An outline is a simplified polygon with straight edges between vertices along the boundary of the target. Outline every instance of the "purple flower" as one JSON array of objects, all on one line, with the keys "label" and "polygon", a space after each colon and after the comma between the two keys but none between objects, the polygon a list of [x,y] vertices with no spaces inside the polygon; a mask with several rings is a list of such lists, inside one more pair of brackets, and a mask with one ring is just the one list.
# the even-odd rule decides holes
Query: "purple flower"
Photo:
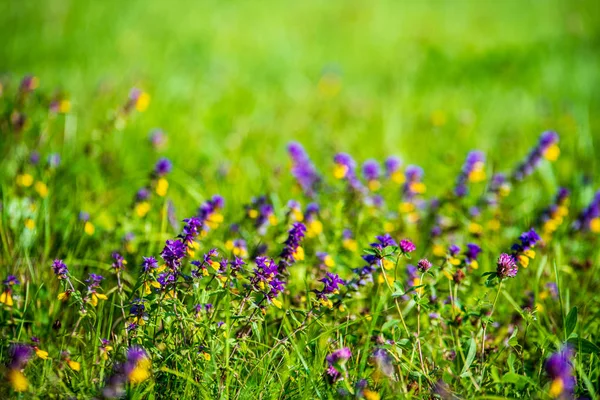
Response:
[{"label": "purple flower", "polygon": [[90,217],[89,213],[85,211],[80,211],[78,217],[80,221],[85,222],[89,221]]},{"label": "purple flower", "polygon": [[394,368],[392,358],[387,350],[383,348],[376,348],[371,355],[370,360],[375,367],[377,373],[389,377],[387,378],[392,378],[394,374]]},{"label": "purple flower", "polygon": [[101,282],[104,278],[103,276],[92,273],[91,274],[90,272],[89,277],[86,281],[87,284],[88,282],[88,289],[91,290],[99,286]]},{"label": "purple flower", "polygon": [[61,260],[56,258],[53,262],[52,266],[53,272],[57,275],[59,279],[66,279],[67,276],[69,272],[67,267],[65,263]]},{"label": "purple flower", "polygon": [[20,283],[16,276],[12,275],[8,275],[6,279],[3,282],[4,285],[7,286],[19,285]]},{"label": "purple flower", "polygon": [[384,165],[386,171],[386,175],[388,178],[390,177],[397,171],[401,168],[402,162],[400,158],[395,156],[390,156],[385,160]]},{"label": "purple flower", "polygon": [[460,252],[460,248],[458,245],[454,244],[451,244],[448,249],[450,256],[455,257]]},{"label": "purple flower", "polygon": [[140,188],[136,194],[136,200],[142,202],[140,201],[145,201],[149,199],[150,195],[150,191],[146,188]]},{"label": "purple flower", "polygon": [[32,165],[36,165],[39,163],[40,159],[40,153],[37,151],[32,151],[30,155],[30,156],[29,160]]},{"label": "purple flower", "polygon": [[61,161],[61,158],[59,154],[57,153],[53,153],[48,156],[48,161],[47,161],[50,168],[55,168],[59,166]]},{"label": "purple flower", "polygon": [[515,258],[511,255],[504,253],[502,253],[499,257],[497,264],[497,276],[501,279],[509,277],[511,278],[516,276],[518,272],[518,267]]},{"label": "purple flower", "polygon": [[185,257],[186,253],[186,245],[179,240],[167,240],[165,246],[161,252],[161,256],[167,265],[172,269],[176,269],[181,265],[181,260]]},{"label": "purple flower", "polygon": [[166,158],[162,158],[156,163],[154,171],[157,176],[161,177],[166,175],[171,172],[172,168],[172,164],[171,161]]},{"label": "purple flower", "polygon": [[324,283],[324,288],[320,291],[316,291],[318,298],[326,298],[327,295],[332,294],[337,294],[339,291],[339,285],[345,285],[344,280],[340,279],[338,275],[333,273],[327,272],[325,277],[319,281]]},{"label": "purple flower", "polygon": [[[557,132],[547,131],[542,134],[537,145],[530,152],[522,163],[517,167],[513,173],[513,178],[519,181],[522,180],[533,172],[539,164],[544,156],[547,156],[547,151],[558,142],[559,138]],[[551,159],[554,157],[549,157],[547,158]]]},{"label": "purple flower", "polygon": [[471,151],[467,156],[466,160],[458,177],[454,192],[457,197],[463,197],[468,193],[467,184],[470,181],[480,181],[482,177],[483,164],[485,161],[485,157],[483,153],[479,151]]},{"label": "purple flower", "polygon": [[8,365],[9,368],[15,370],[19,370],[23,369],[29,360],[32,354],[32,350],[29,345],[21,344],[12,344],[10,351],[10,361]]},{"label": "purple flower", "polygon": [[431,262],[429,260],[425,259],[422,259],[418,261],[417,267],[419,270],[419,271],[423,273],[428,271],[432,266]]},{"label": "purple flower", "polygon": [[402,253],[407,254],[412,252],[417,249],[416,248],[416,247],[410,240],[406,239],[402,239],[404,240],[401,240],[399,246],[402,252]]},{"label": "purple flower", "polygon": [[346,347],[335,351],[330,354],[326,357],[326,361],[328,365],[327,369],[327,373],[332,381],[336,382],[342,378],[340,370],[344,369],[344,366],[349,359],[351,358],[352,354],[349,348]]},{"label": "purple flower", "polygon": [[573,394],[574,389],[576,385],[576,381],[573,372],[573,367],[570,360],[572,356],[572,352],[570,348],[567,347],[551,355],[545,362],[545,369],[552,382],[550,389],[550,393],[553,397],[557,398],[565,395],[569,397]]},{"label": "purple flower", "polygon": [[292,160],[292,173],[307,196],[313,196],[317,186],[321,179],[318,174],[313,164],[302,146],[299,143],[293,142],[288,145],[288,152]]},{"label": "purple flower", "polygon": [[124,258],[121,254],[117,252],[113,252],[112,255],[113,260],[112,267],[116,270],[120,270],[124,269],[125,264],[127,264],[126,260]]},{"label": "purple flower", "polygon": [[158,268],[158,261],[153,257],[143,257],[143,261],[141,265],[142,267],[143,272],[149,272],[150,270]]},{"label": "purple flower", "polygon": [[368,181],[376,180],[379,179],[380,173],[380,168],[379,163],[375,160],[370,159],[370,160],[365,161],[363,165],[363,174],[364,178]]},{"label": "purple flower", "polygon": [[163,130],[157,128],[152,130],[149,135],[149,140],[152,146],[156,149],[163,147],[166,142],[166,136]]},{"label": "purple flower", "polygon": [[301,242],[304,237],[306,231],[306,227],[303,223],[295,222],[289,232],[288,237],[285,243],[284,249],[282,251],[280,255],[281,259],[280,266],[282,271],[291,264],[295,261],[294,256],[299,247]]},{"label": "purple flower", "polygon": [[378,236],[375,238],[380,242],[378,243],[373,243],[372,242],[371,247],[383,249],[389,246],[398,246],[397,242],[392,238],[390,234],[386,233],[384,235]]},{"label": "purple flower", "polygon": [[472,243],[468,243],[467,245],[467,249],[465,252],[466,259],[468,263],[469,263],[477,259],[479,255],[482,251],[481,247],[476,244]]}]

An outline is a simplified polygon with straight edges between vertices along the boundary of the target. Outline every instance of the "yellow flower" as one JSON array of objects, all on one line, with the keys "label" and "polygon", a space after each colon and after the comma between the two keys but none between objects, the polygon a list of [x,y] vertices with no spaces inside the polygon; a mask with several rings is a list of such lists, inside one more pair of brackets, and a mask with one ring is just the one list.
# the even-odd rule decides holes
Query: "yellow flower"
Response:
[{"label": "yellow flower", "polygon": [[169,185],[168,181],[164,178],[159,178],[156,185],[155,191],[159,196],[164,197],[167,193],[169,186]]},{"label": "yellow flower", "polygon": [[48,359],[49,352],[39,349],[36,346],[35,351],[37,356],[44,360]]},{"label": "yellow flower", "polygon": [[340,164],[336,164],[334,167],[333,174],[336,179],[343,179],[346,175],[348,171],[348,167],[346,165]]},{"label": "yellow flower", "polygon": [[248,217],[252,219],[256,219],[257,218],[259,214],[257,210],[253,209],[249,209],[251,210],[248,210]]},{"label": "yellow flower", "polygon": [[202,353],[204,354],[202,354],[204,358],[206,361],[210,361],[211,359],[211,355],[209,353],[205,352]]},{"label": "yellow flower", "polygon": [[143,217],[150,211],[151,207],[149,203],[144,201],[145,202],[140,202],[135,205],[135,212],[139,217]]},{"label": "yellow flower", "polygon": [[97,306],[98,302],[98,300],[107,300],[107,296],[104,294],[93,292],[91,295],[90,304],[95,307]]},{"label": "yellow flower", "polygon": [[369,389],[364,389],[363,392],[363,396],[365,400],[380,400],[380,395],[376,392]]},{"label": "yellow flower", "polygon": [[87,221],[86,221],[84,225],[84,232],[88,235],[90,236],[94,234],[95,230],[95,229],[94,225],[91,222]]},{"label": "yellow flower", "polygon": [[278,221],[276,216],[274,214],[270,214],[268,218],[270,224],[273,226],[277,225]]},{"label": "yellow flower", "polygon": [[395,267],[395,263],[389,260],[385,259],[382,261],[382,265],[385,270],[390,270]]},{"label": "yellow flower", "polygon": [[17,185],[25,187],[30,187],[33,183],[34,179],[32,175],[26,173],[24,174],[17,175],[16,179]]},{"label": "yellow flower", "polygon": [[324,264],[328,267],[332,267],[335,266],[335,262],[331,255],[327,255],[324,260]]},{"label": "yellow flower", "polygon": [[129,379],[132,384],[138,384],[144,381],[150,377],[150,372],[149,370],[151,366],[151,360],[145,357],[138,362],[133,370],[129,374]]},{"label": "yellow flower", "polygon": [[13,306],[13,300],[11,292],[8,289],[1,294],[0,295],[0,303],[2,303],[6,305],[7,306]]},{"label": "yellow flower", "polygon": [[308,223],[306,235],[311,238],[316,236],[322,233],[323,229],[323,224],[318,220],[313,220]]},{"label": "yellow flower", "polygon": [[525,255],[519,255],[518,258],[518,260],[521,266],[522,266],[525,268],[527,268],[529,264],[529,258]]},{"label": "yellow flower", "polygon": [[483,228],[480,224],[473,222],[472,221],[469,225],[469,232],[473,234],[480,234],[483,232]]},{"label": "yellow flower", "polygon": [[494,231],[498,231],[500,228],[500,221],[497,220],[497,219],[493,219],[489,221],[487,225],[490,230]]},{"label": "yellow flower", "polygon": [[333,303],[330,299],[326,298],[321,298],[319,301],[319,302],[321,305],[326,307],[330,309],[333,307]]},{"label": "yellow flower", "polygon": [[409,213],[414,211],[415,210],[415,206],[413,203],[407,202],[402,202],[399,207],[399,211],[402,213]]},{"label": "yellow flower", "polygon": [[393,172],[391,176],[391,180],[396,183],[399,184],[401,184],[405,182],[405,178],[404,173],[400,170],[396,170],[398,171]]},{"label": "yellow flower", "polygon": [[58,108],[58,112],[64,114],[69,112],[71,108],[71,102],[68,100],[61,100],[59,103]]},{"label": "yellow flower", "polygon": [[57,297],[57,299],[61,301],[66,301],[70,296],[70,292],[68,291],[64,291],[66,292],[59,293]]},{"label": "yellow flower", "polygon": [[30,230],[36,229],[35,228],[35,221],[33,219],[29,218],[25,220],[25,227]]},{"label": "yellow flower", "polygon": [[371,180],[368,182],[368,186],[369,190],[374,191],[378,191],[381,187],[381,183],[377,180]]},{"label": "yellow flower", "polygon": [[272,299],[271,300],[272,304],[278,308],[281,309],[282,307],[282,303],[279,299],[275,298],[274,298]]},{"label": "yellow flower", "polygon": [[356,252],[358,248],[358,244],[357,244],[356,240],[349,238],[343,240],[343,247],[352,252]]},{"label": "yellow flower", "polygon": [[152,280],[144,282],[144,291],[146,295],[148,295],[152,293],[151,287],[157,288],[161,288],[160,283],[159,283],[155,280]]},{"label": "yellow flower", "polygon": [[470,172],[468,177],[469,181],[474,183],[481,182],[485,180],[486,176],[484,168],[484,163],[480,162],[476,162],[474,166],[472,171]]},{"label": "yellow flower", "polygon": [[7,377],[14,391],[19,392],[23,392],[27,390],[28,386],[28,382],[26,378],[23,373],[19,370],[15,369],[10,369],[8,373]]},{"label": "yellow flower", "polygon": [[433,247],[433,254],[438,257],[444,257],[446,252],[444,246],[443,246],[440,244],[434,244]]},{"label": "yellow flower", "polygon": [[600,233],[600,218],[598,217],[596,217],[591,220],[589,224],[589,229],[594,233]]},{"label": "yellow flower", "polygon": [[563,392],[564,386],[563,382],[561,378],[557,378],[552,381],[552,382],[550,386],[550,395],[555,398],[558,398]]},{"label": "yellow flower", "polygon": [[69,359],[67,361],[68,366],[73,370],[77,372],[80,371],[81,367],[80,363]]},{"label": "yellow flower", "polygon": [[552,162],[557,160],[560,154],[560,149],[558,145],[556,144],[552,144],[554,145],[549,146],[544,152],[543,156],[548,160]]},{"label": "yellow flower", "polygon": [[135,105],[137,111],[142,112],[144,112],[147,108],[150,102],[151,98],[149,94],[145,92],[141,92],[137,98]]},{"label": "yellow flower", "polygon": [[39,181],[35,183],[34,188],[39,195],[43,198],[47,197],[48,193],[48,188],[46,184],[40,181]]},{"label": "yellow flower", "polygon": [[525,256],[526,256],[531,259],[534,259],[536,254],[534,250],[530,249],[528,249],[523,252]]},{"label": "yellow flower", "polygon": [[297,209],[293,209],[292,212],[292,214],[295,220],[299,222],[301,222],[304,220],[304,216],[301,210]]},{"label": "yellow flower", "polygon": [[418,194],[422,194],[426,192],[426,186],[424,183],[420,182],[412,182],[410,185],[410,187],[411,191]]},{"label": "yellow flower", "polygon": [[300,261],[304,260],[305,256],[305,254],[304,249],[300,246],[298,246],[293,254],[293,256],[296,261]]}]

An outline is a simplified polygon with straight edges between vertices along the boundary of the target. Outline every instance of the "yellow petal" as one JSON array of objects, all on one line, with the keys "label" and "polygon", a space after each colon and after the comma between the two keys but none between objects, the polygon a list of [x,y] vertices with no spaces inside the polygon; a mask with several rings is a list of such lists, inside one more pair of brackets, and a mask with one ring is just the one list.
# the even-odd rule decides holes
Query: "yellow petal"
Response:
[{"label": "yellow petal", "polygon": [[68,360],[67,363],[71,369],[77,372],[80,371],[81,367],[80,363],[72,360]]}]

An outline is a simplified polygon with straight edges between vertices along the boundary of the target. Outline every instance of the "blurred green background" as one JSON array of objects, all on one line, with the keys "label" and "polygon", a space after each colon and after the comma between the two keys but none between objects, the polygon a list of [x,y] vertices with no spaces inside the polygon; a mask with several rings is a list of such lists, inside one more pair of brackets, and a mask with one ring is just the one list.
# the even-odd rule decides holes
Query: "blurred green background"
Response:
[{"label": "blurred green background", "polygon": [[[328,173],[334,151],[348,151],[360,161],[398,154],[408,163],[423,165],[431,192],[450,187],[467,151],[478,148],[488,153],[493,170],[509,170],[529,151],[542,131],[550,129],[560,133],[563,155],[555,167],[557,183],[571,185],[585,176],[597,180],[600,133],[600,1],[521,1],[391,2],[343,1],[261,2],[183,1],[44,1],[1,1],[0,22],[3,43],[0,47],[0,73],[14,85],[27,73],[36,74],[45,90],[63,89],[73,101],[71,121],[77,143],[84,145],[112,111],[125,102],[131,87],[138,86],[152,95],[150,107],[103,141],[114,153],[113,185],[129,188],[132,194],[158,157],[147,144],[148,131],[159,126],[169,135],[169,145],[162,153],[174,161],[178,183],[195,200],[216,191],[245,199],[266,190],[277,190],[279,180],[271,178],[287,165],[285,144],[292,139],[303,143],[322,172]],[[79,160],[81,174],[93,173],[96,164]],[[218,179],[218,172],[228,169],[235,181]],[[113,190],[99,180],[91,180],[95,190]],[[77,156],[60,147],[67,161]],[[97,170],[97,176],[106,178],[106,171]],[[291,180],[287,173],[280,179]]]}]

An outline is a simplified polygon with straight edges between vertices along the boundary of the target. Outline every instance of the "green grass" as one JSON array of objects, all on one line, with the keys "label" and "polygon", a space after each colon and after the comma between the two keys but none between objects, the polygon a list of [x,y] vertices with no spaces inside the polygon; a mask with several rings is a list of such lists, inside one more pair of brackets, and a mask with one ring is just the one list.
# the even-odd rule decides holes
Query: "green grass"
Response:
[{"label": "green grass", "polygon": [[[32,360],[24,372],[30,382],[29,397],[97,396],[128,346],[142,344],[152,357],[152,378],[140,385],[125,387],[129,398],[335,398],[337,389],[364,379],[384,398],[405,397],[428,398],[433,384],[442,378],[460,398],[549,398],[550,384],[542,362],[568,339],[585,338],[574,358],[578,394],[596,399],[599,393],[598,336],[598,235],[573,233],[567,228],[599,188],[600,121],[600,6],[596,1],[410,2],[277,2],[55,1],[2,1],[0,5],[0,205],[0,263],[20,280],[14,307],[0,306],[0,357],[7,361],[9,345],[37,335],[53,360]],[[500,219],[502,229],[475,237],[468,232],[469,208],[486,187],[480,183],[463,203],[451,201],[438,211],[453,227],[438,244],[477,242],[484,248],[479,267],[460,285],[448,284],[439,268],[428,279],[425,298],[437,293],[438,301],[421,300],[443,319],[431,323],[422,309],[424,367],[420,364],[415,337],[419,299],[394,301],[393,288],[379,282],[344,300],[346,312],[314,307],[312,289],[319,289],[316,251],[326,251],[336,259],[334,271],[347,280],[361,263],[361,252],[392,223],[394,238],[410,237],[417,245],[417,258],[430,257],[437,268],[446,261],[433,255],[429,232],[437,212],[427,210],[417,225],[398,218],[399,188],[388,182],[382,190],[387,206],[373,212],[332,179],[333,154],[346,151],[359,162],[396,155],[425,169],[426,197],[448,198],[467,153],[475,148],[487,153],[486,173],[511,172],[545,130],[559,132],[561,156],[555,163],[544,162],[524,183],[516,184],[496,212],[487,209],[477,222]],[[170,224],[166,211],[171,201],[178,221],[193,215],[200,204],[218,192],[226,199],[223,224],[203,240],[195,258],[216,246],[226,255],[225,242],[237,236],[245,238],[251,250],[267,242],[270,256],[277,256],[289,228],[285,205],[290,198],[309,203],[291,177],[286,146],[291,140],[301,142],[326,182],[318,197],[325,232],[305,241],[306,260],[292,267],[282,311],[270,305],[266,316],[255,315],[250,304],[237,316],[243,297],[206,280],[198,287],[181,289],[181,299],[170,302],[152,294],[149,325],[138,335],[125,334],[123,316],[142,283],[138,267],[142,256],[158,256],[166,240],[177,235],[183,224]],[[483,273],[495,270],[496,259],[529,227],[541,228],[538,217],[561,185],[572,189],[570,214],[553,239],[546,242],[529,267],[504,284],[487,331],[492,351],[481,361],[482,326],[498,287],[486,287]],[[87,315],[80,320],[78,301],[57,302],[61,286],[49,268],[53,258],[64,258],[83,297],[88,272],[101,273],[107,300],[95,308],[86,303]],[[136,218],[132,202],[137,190],[149,182],[149,174],[159,157],[168,157],[174,165],[167,197],[154,196],[147,218]],[[263,237],[253,228],[242,206],[263,193],[268,195],[280,222]],[[384,336],[394,357],[394,380],[375,381],[369,355],[375,346],[372,336]],[[333,387],[324,378],[326,355],[343,346],[352,348],[347,379]],[[132,87],[141,88],[152,96],[147,111],[118,117]],[[62,155],[59,169],[31,165],[27,161],[32,150]],[[111,269],[111,253],[118,249],[128,260],[122,292]],[[27,73],[39,77],[40,87],[19,104],[18,84]],[[49,186],[47,198],[15,182],[22,172]],[[68,114],[48,114],[49,101],[59,94],[73,103]],[[156,150],[147,141],[153,128],[162,128],[169,138],[166,147]],[[343,228],[352,228],[360,245],[357,253],[341,247]],[[215,315],[197,322],[192,305],[213,302]],[[27,115],[29,123],[20,134],[11,127],[10,116],[15,109]],[[115,349],[107,361],[99,361],[99,338],[110,338]],[[69,350],[82,367],[78,374],[66,366],[60,351]],[[457,289],[462,323],[444,300]],[[96,232],[87,236],[77,214],[88,211]],[[545,297],[547,282],[559,283],[560,301]],[[405,259],[390,274],[405,283]],[[577,306],[577,325],[569,333],[567,319]],[[2,380],[0,397],[17,396]],[[522,310],[532,292],[536,313]],[[215,322],[224,320],[231,331],[227,338]],[[397,314],[400,307],[411,333],[407,335]],[[234,236],[227,227],[240,222],[242,231]],[[198,353],[198,345],[206,346],[211,360]],[[34,230],[24,227],[28,217],[35,222]],[[132,231],[136,238],[128,244],[123,238]],[[252,336],[232,335],[250,328]]]}]

